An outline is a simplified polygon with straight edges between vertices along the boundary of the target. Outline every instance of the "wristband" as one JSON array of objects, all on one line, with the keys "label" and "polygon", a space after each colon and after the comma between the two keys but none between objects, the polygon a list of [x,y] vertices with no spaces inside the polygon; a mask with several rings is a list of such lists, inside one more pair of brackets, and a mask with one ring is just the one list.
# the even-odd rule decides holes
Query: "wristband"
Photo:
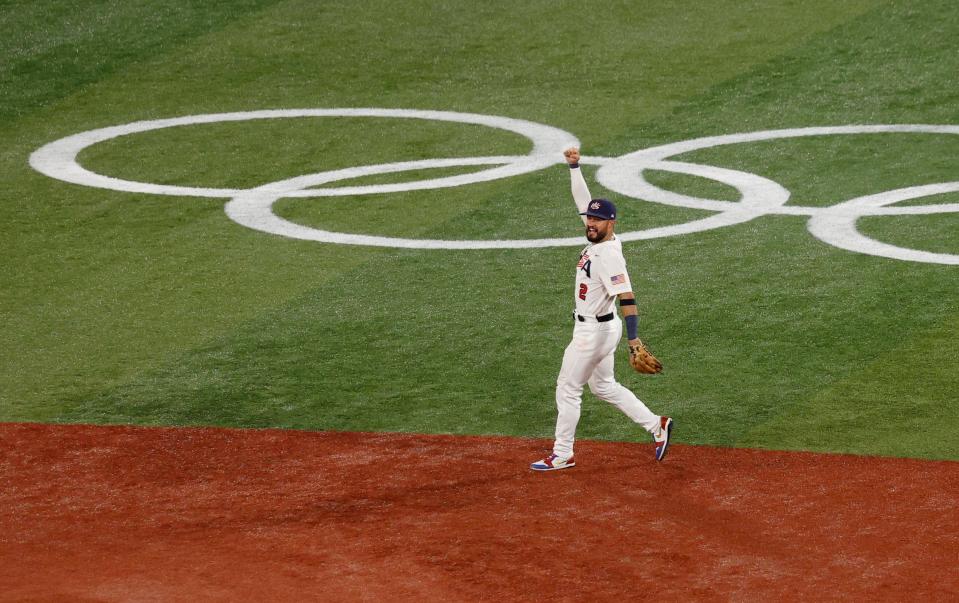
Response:
[{"label": "wristband", "polygon": [[638,316],[634,314],[624,317],[627,333],[627,337],[630,341],[638,338],[637,332],[638,324]]},{"label": "wristband", "polygon": [[580,167],[578,162],[576,163],[569,164],[569,168],[571,169],[575,169]]}]

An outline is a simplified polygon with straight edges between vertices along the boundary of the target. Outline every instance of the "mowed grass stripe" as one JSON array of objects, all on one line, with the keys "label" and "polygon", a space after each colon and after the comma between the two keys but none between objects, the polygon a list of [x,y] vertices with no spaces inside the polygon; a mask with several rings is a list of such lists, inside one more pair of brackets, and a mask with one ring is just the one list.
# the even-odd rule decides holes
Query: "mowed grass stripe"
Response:
[{"label": "mowed grass stripe", "polygon": [[[64,252],[64,247],[53,246],[18,266],[22,291],[38,295],[9,300],[24,309],[17,320],[11,320],[3,338],[18,354],[6,358],[3,367],[8,384],[1,393],[4,411],[11,419],[48,418],[56,414],[63,399],[92,388],[109,387],[196,345],[229,332],[270,308],[288,303],[290,294],[310,288],[341,271],[348,271],[357,260],[341,249],[320,253],[311,245],[248,231],[224,218],[220,202],[145,198],[121,194],[119,202],[90,224],[75,228],[59,242],[69,249],[87,246],[86,253]],[[45,265],[58,264],[66,275],[56,279],[40,278]],[[291,280],[291,271],[304,276]]]},{"label": "mowed grass stripe", "polygon": [[959,458],[959,443],[955,436],[955,425],[959,424],[959,409],[955,404],[954,392],[959,391],[959,336],[959,313],[953,312],[927,328],[891,337],[875,351],[874,358],[859,370],[789,409],[780,417],[759,427],[741,439],[741,443],[776,441],[784,448],[791,448],[872,454],[881,449],[885,455],[952,460]]},{"label": "mowed grass stripe", "polygon": [[[959,16],[950,0],[934,0],[921,6],[896,3],[873,3],[871,8],[849,18],[832,22],[793,47],[717,83],[700,94],[689,96],[673,107],[667,118],[643,125],[643,129],[657,142],[711,135],[779,128],[878,123],[959,123],[959,90],[947,83],[953,81],[957,62],[952,40],[959,36]],[[616,141],[617,146],[633,143],[627,139]]]},{"label": "mowed grass stripe", "polygon": [[103,81],[124,68],[166,53],[170,53],[196,39],[274,4],[276,0],[240,0],[227,3],[214,3],[68,0],[51,3],[12,2],[0,9],[0,24],[5,33],[0,44],[0,92],[0,123],[39,111],[87,86]]},{"label": "mowed grass stripe", "polygon": [[[537,423],[542,431],[551,408],[538,402],[550,396],[550,374],[560,358],[569,323],[542,313],[538,303],[521,303],[510,293],[529,288],[541,292],[542,300],[562,300],[567,286],[546,263],[538,273],[538,257],[521,251],[481,252],[436,252],[383,250],[374,252],[365,264],[319,285],[285,307],[267,313],[228,336],[198,348],[114,390],[94,391],[76,399],[60,420],[162,424],[212,424],[311,428],[470,433],[492,432],[521,433]],[[533,407],[537,421],[522,417]],[[448,270],[436,270],[439,258]],[[504,295],[488,295],[497,289]],[[529,353],[533,341],[537,352]]]}]

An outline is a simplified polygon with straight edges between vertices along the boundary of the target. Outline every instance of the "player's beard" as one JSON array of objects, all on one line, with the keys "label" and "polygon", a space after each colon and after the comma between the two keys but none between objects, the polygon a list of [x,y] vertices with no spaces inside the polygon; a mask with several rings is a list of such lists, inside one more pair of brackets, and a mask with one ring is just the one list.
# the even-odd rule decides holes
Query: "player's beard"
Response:
[{"label": "player's beard", "polygon": [[586,229],[586,238],[592,243],[598,243],[604,240],[608,231],[608,227],[601,230],[597,227],[594,227],[596,231],[591,231],[589,226]]}]

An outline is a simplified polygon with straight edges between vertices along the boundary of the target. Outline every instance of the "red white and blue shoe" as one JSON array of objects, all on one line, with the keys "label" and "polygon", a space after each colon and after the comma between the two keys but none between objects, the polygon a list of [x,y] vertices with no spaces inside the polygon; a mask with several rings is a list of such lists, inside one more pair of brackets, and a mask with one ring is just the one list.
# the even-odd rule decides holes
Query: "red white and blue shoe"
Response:
[{"label": "red white and blue shoe", "polygon": [[671,418],[663,416],[660,421],[660,435],[654,435],[655,449],[655,457],[657,461],[661,461],[665,458],[668,448],[673,426],[673,422]]},{"label": "red white and blue shoe", "polygon": [[530,469],[537,471],[550,471],[570,468],[575,466],[575,461],[573,455],[567,459],[563,459],[554,454],[551,454],[545,458],[535,462],[530,465]]}]

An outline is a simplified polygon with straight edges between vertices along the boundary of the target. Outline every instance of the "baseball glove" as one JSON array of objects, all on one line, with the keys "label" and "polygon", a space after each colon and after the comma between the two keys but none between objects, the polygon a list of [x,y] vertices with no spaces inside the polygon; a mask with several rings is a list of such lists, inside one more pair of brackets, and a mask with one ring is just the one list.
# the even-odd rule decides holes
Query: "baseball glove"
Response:
[{"label": "baseball glove", "polygon": [[640,341],[637,345],[629,344],[629,360],[631,365],[637,372],[645,374],[656,374],[661,372],[663,367],[662,363],[648,350],[644,344]]}]

